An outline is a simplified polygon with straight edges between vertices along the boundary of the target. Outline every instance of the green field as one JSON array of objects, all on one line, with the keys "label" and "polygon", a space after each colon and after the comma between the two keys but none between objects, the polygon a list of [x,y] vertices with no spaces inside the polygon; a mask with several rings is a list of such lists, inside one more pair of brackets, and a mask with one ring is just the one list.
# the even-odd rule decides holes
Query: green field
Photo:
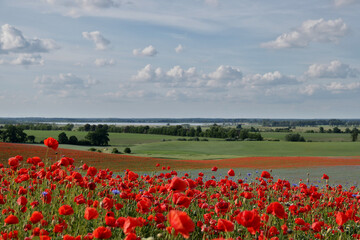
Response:
[{"label": "green field", "polygon": [[[299,134],[304,137],[306,141],[321,142],[351,142],[351,135],[348,133],[304,133],[300,132]],[[287,132],[261,132],[261,136],[262,135],[264,139],[278,139],[281,141],[285,141],[285,136],[291,133]]]},{"label": "green field", "polygon": [[[110,152],[114,146],[121,151],[126,147],[131,147],[132,155],[151,157],[155,157],[173,159],[192,159],[196,160],[207,159],[219,159],[243,157],[254,156],[360,156],[360,142],[343,142],[339,141],[307,142],[291,142],[281,141],[277,142],[267,141],[258,142],[250,141],[246,141],[228,142],[221,139],[210,139],[206,142],[202,141],[197,142],[193,141],[177,141],[177,139],[183,137],[145,134],[109,133],[111,147],[96,147],[104,152]],[[57,137],[61,131],[26,131],[27,134],[36,136],[36,142],[48,137]],[[346,136],[349,134],[308,133],[304,135],[305,139],[308,139],[307,135],[312,135],[314,139],[326,139],[330,137],[337,139],[342,135]],[[71,131],[73,132],[66,132],[67,136],[76,135],[79,139],[83,139],[87,133],[85,132]],[[85,146],[62,145],[60,147],[81,150],[87,150],[91,147]],[[283,137],[288,133],[270,133],[267,135],[263,134],[265,138],[276,138]]]},{"label": "green field", "polygon": [[292,142],[253,142],[249,141],[237,142],[215,141],[210,141],[208,142],[174,142],[154,143],[137,145],[132,148],[133,153],[140,156],[147,156],[180,159],[218,159],[244,157],[255,156],[360,156],[360,142]]}]

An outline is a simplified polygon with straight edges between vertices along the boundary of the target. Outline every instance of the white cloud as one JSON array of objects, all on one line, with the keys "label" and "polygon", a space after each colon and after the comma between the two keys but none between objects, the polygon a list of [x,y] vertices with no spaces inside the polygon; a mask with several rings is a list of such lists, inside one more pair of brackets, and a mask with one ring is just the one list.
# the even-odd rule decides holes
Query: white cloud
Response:
[{"label": "white cloud", "polygon": [[336,6],[343,6],[352,4],[357,2],[359,1],[353,0],[334,0],[335,7]]},{"label": "white cloud", "polygon": [[296,77],[294,76],[287,76],[282,74],[278,71],[274,71],[276,72],[271,72],[263,74],[263,75],[259,74],[249,75],[244,77],[242,81],[243,84],[246,85],[252,86],[269,85],[275,86],[276,85],[290,85],[299,83]]},{"label": "white cloud", "polygon": [[43,65],[44,63],[44,61],[40,55],[26,54],[20,54],[17,58],[12,61],[11,64],[16,65]]},{"label": "white cloud", "polygon": [[51,39],[39,39],[37,38],[29,39],[23,36],[22,32],[16,28],[8,24],[4,24],[1,28],[0,37],[0,53],[6,54],[11,53],[35,53],[48,52],[55,49],[59,48],[55,41]]},{"label": "white cloud", "polygon": [[317,90],[321,88],[320,85],[316,84],[311,84],[303,86],[302,86],[299,91],[302,94],[310,96],[314,94]]},{"label": "white cloud", "polygon": [[99,67],[110,66],[115,65],[115,63],[116,63],[114,59],[108,59],[98,58],[100,59],[96,59],[94,63],[95,65]]},{"label": "white cloud", "polygon": [[341,62],[337,60],[333,61],[332,61],[328,64],[315,64],[311,65],[305,73],[306,76],[313,78],[348,78],[357,77],[359,74],[359,70],[355,68],[350,67],[348,64],[344,64]]},{"label": "white cloud", "polygon": [[326,86],[326,88],[327,90],[335,93],[339,93],[343,91],[349,91],[353,90],[360,89],[360,82],[355,82],[346,84],[339,82],[333,82]]},{"label": "white cloud", "polygon": [[1,64],[20,65],[26,66],[33,65],[44,65],[44,61],[41,56],[42,55],[34,54],[19,54],[16,59],[8,60],[4,59],[0,59],[0,66]]},{"label": "white cloud", "polygon": [[83,90],[95,85],[100,82],[90,77],[82,78],[75,75],[71,73],[61,74],[57,76],[49,76],[45,75],[36,77],[34,81],[34,86],[39,89],[41,94],[54,94],[60,97],[76,96],[80,94],[84,95],[85,93]]},{"label": "white cloud", "polygon": [[106,8],[117,7],[121,4],[120,3],[119,1],[109,0],[44,0],[48,3],[54,5],[60,5],[66,7],[87,8],[93,9],[94,8]]},{"label": "white cloud", "polygon": [[184,48],[180,43],[175,49],[176,54],[177,53],[179,53],[183,52]]},{"label": "white cloud", "polygon": [[162,76],[162,72],[161,68],[153,69],[151,64],[148,64],[142,69],[138,71],[137,75],[132,76],[132,80],[134,81],[143,82],[153,80],[155,80],[161,76]]},{"label": "white cloud", "polygon": [[151,45],[148,46],[141,50],[142,49],[134,49],[133,51],[133,55],[138,56],[146,56],[151,57],[155,56],[158,53],[156,49]]},{"label": "white cloud", "polygon": [[102,34],[98,31],[95,31],[91,32],[83,32],[82,35],[85,39],[93,41],[95,44],[96,50],[106,50],[108,47],[110,43],[110,41],[102,36]]},{"label": "white cloud", "polygon": [[303,48],[308,46],[312,42],[338,42],[340,38],[346,35],[348,31],[348,27],[342,19],[331,20],[325,21],[323,18],[318,20],[308,20],[302,23],[300,27],[293,31],[280,35],[276,40],[268,42],[261,44],[262,47],[267,48],[277,49],[286,48]]},{"label": "white cloud", "polygon": [[217,70],[209,74],[208,77],[212,79],[223,80],[234,80],[241,79],[243,75],[240,69],[229,66],[226,66],[222,65],[218,67]]}]

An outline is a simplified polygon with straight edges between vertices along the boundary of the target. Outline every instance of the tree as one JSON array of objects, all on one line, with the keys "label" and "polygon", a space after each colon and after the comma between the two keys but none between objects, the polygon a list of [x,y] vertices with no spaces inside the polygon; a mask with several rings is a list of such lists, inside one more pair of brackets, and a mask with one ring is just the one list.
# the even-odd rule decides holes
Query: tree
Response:
[{"label": "tree", "polygon": [[305,142],[304,136],[303,138],[300,134],[296,133],[297,134],[288,134],[285,136],[285,140],[287,141],[298,142]]},{"label": "tree", "polygon": [[84,131],[90,131],[91,126],[89,125],[91,124],[85,124],[84,127]]},{"label": "tree", "polygon": [[35,143],[35,136],[31,135],[29,135],[28,137],[27,135],[27,140],[32,143]]},{"label": "tree", "polygon": [[129,154],[131,153],[131,149],[128,147],[127,146],[124,150],[124,153]]},{"label": "tree", "polygon": [[107,129],[103,128],[97,128],[95,131],[91,132],[88,133],[85,137],[86,140],[90,141],[91,145],[98,146],[107,146],[109,141],[109,135]]},{"label": "tree", "polygon": [[75,136],[70,136],[68,142],[70,144],[77,145],[78,143],[78,138]]},{"label": "tree", "polygon": [[65,132],[63,132],[58,135],[58,140],[59,144],[65,144],[69,143],[69,140]]},{"label": "tree", "polygon": [[3,141],[6,142],[17,143],[21,143],[26,142],[27,136],[27,134],[22,131],[24,131],[23,128],[12,125],[7,125],[2,135],[3,135]]},{"label": "tree", "polygon": [[112,151],[113,154],[116,154],[120,153],[118,149],[117,148],[113,148]]},{"label": "tree", "polygon": [[356,128],[355,127],[352,131],[351,135],[352,139],[353,142],[357,141],[358,136],[359,132],[360,131]]},{"label": "tree", "polygon": [[324,133],[325,131],[324,132],[324,127],[320,127],[319,130],[320,133]]},{"label": "tree", "polygon": [[342,132],[341,129],[337,128],[339,127],[334,127],[333,129],[333,133],[341,133]]}]

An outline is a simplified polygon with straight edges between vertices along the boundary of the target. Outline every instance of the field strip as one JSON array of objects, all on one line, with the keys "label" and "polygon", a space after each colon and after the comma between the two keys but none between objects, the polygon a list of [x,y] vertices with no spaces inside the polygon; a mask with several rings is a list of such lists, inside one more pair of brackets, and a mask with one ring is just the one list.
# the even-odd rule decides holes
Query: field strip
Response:
[{"label": "field strip", "polygon": [[[63,156],[74,158],[79,167],[83,162],[90,166],[94,166],[100,168],[108,168],[117,171],[122,171],[126,169],[141,170],[151,171],[156,170],[155,166],[158,162],[161,166],[169,166],[173,169],[199,169],[209,168],[216,166],[219,168],[248,168],[267,169],[290,168],[315,167],[324,166],[343,166],[360,165],[360,156],[346,157],[284,157],[242,157],[229,159],[213,160],[175,160],[159,158],[141,157],[130,155],[125,155],[101,153],[67,149],[59,149],[55,152],[50,148],[47,156],[54,162]],[[45,147],[26,144],[0,143],[0,162],[4,164],[7,163],[7,158],[19,155],[23,156],[25,160],[30,157],[38,156],[44,158],[48,149]]]}]

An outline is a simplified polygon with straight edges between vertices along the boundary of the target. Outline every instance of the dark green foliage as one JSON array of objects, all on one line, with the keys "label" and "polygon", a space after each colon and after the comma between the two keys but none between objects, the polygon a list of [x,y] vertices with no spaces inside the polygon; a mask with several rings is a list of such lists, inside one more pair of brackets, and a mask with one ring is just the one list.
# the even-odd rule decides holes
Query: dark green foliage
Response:
[{"label": "dark green foliage", "polygon": [[77,144],[77,145],[90,146],[92,145],[90,141],[86,140],[79,140]]},{"label": "dark green foliage", "polygon": [[303,138],[300,134],[296,133],[297,134],[288,134],[285,136],[285,140],[287,141],[296,142],[305,142],[304,136]]},{"label": "dark green foliage", "polygon": [[68,142],[70,144],[77,145],[78,143],[79,142],[77,137],[75,136],[70,136]]},{"label": "dark green foliage", "polygon": [[131,149],[128,147],[127,146],[124,150],[124,153],[129,154],[131,153]]},{"label": "dark green foliage", "polygon": [[69,140],[65,132],[63,132],[58,135],[58,140],[59,144],[68,144],[69,142]]},{"label": "dark green foliage", "polygon": [[24,134],[24,129],[20,126],[10,125],[6,125],[4,131],[2,131],[2,138],[4,142],[18,143],[22,143],[26,142],[27,138],[27,134],[25,132]]},{"label": "dark green foliage", "polygon": [[352,131],[351,136],[353,142],[357,141],[359,132],[360,131],[356,128],[355,127]]},{"label": "dark green foliage", "polygon": [[120,153],[118,149],[117,148],[113,148],[112,151],[113,154],[119,154]]},{"label": "dark green foliage", "polygon": [[95,128],[97,129],[93,132],[89,132],[85,137],[85,139],[89,141],[92,144],[90,145],[99,146],[107,146],[109,141],[110,141],[108,132],[106,128],[100,127],[102,128]]},{"label": "dark green foliage", "polygon": [[31,135],[30,135],[28,136],[27,137],[27,141],[31,143],[35,143],[35,136]]}]

